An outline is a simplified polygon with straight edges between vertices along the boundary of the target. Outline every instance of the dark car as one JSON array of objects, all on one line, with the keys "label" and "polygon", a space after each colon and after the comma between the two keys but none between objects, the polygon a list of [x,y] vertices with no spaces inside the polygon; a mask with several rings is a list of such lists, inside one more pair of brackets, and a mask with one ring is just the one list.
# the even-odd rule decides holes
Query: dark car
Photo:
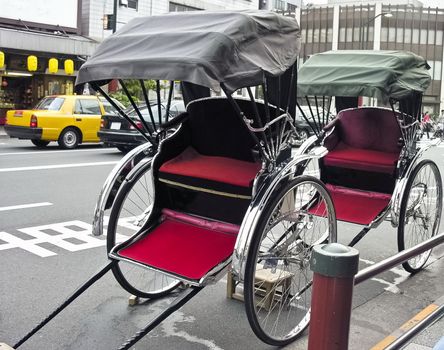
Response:
[{"label": "dark car", "polygon": [[[109,114],[103,116],[101,122],[101,127],[98,133],[99,138],[106,146],[117,147],[120,151],[125,153],[146,141],[139,131],[124,118],[119,115],[113,115]],[[173,100],[171,103],[168,120],[169,120],[186,111],[183,100]],[[143,130],[145,129],[137,114],[133,108],[129,108],[124,112],[136,123],[137,127]],[[146,104],[138,106],[144,119],[150,128],[152,129],[152,121]],[[153,115],[156,129],[159,121],[158,116],[158,107],[156,102],[152,102],[150,105]],[[161,115],[162,122],[166,121],[166,103],[161,103]]]},{"label": "dark car", "polygon": [[[316,107],[312,107],[312,111],[315,115],[316,125],[312,118],[312,114],[308,106],[301,106],[301,108],[308,120],[308,122],[302,115],[298,107],[297,109],[295,121],[296,121],[296,125],[295,125],[298,136],[290,142],[295,146],[299,146],[309,137],[314,134],[313,127],[316,131],[316,126],[319,122],[316,115],[317,111]],[[319,109],[320,119],[322,125],[323,118],[327,118],[325,124],[332,120],[335,116],[332,114],[325,111],[323,114],[321,109]]]}]

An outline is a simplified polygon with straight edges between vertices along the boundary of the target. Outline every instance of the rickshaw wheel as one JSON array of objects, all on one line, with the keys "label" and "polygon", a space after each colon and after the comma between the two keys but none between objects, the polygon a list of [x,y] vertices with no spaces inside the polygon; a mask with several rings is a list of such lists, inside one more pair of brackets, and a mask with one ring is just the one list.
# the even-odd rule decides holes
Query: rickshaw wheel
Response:
[{"label": "rickshaw wheel", "polygon": [[[138,164],[133,179],[124,182],[117,195],[112,206],[107,231],[107,253],[114,247],[116,243],[126,240],[137,232],[143,227],[147,220],[154,200],[153,194],[152,179],[151,162]],[[152,270],[123,261],[119,261],[112,269],[113,274],[120,285],[128,292],[139,297],[146,298],[153,298],[160,297],[167,294],[179,286],[181,282],[160,272]]]},{"label": "rickshaw wheel", "polygon": [[[410,248],[436,235],[439,229],[442,207],[443,196],[442,191],[442,181],[439,169],[433,161],[429,160],[423,160],[416,166],[407,182],[400,208],[400,214],[398,230],[398,247],[399,251]],[[405,270],[411,273],[416,273],[424,266],[431,254],[431,249],[407,261],[402,264]]]},{"label": "rickshaw wheel", "polygon": [[321,181],[311,176],[299,176],[280,189],[272,201],[266,204],[247,255],[244,288],[245,302],[248,319],[255,334],[264,342],[276,346],[282,346],[290,343],[300,336],[309,324],[310,315],[312,276],[309,264],[313,245],[329,242],[329,231],[336,238],[336,218],[333,204],[330,195]]}]

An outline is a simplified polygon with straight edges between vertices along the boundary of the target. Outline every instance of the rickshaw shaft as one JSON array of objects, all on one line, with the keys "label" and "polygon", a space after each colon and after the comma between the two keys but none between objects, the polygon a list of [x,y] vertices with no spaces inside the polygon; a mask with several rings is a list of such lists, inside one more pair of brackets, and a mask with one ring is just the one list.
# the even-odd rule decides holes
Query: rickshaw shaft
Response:
[{"label": "rickshaw shaft", "polygon": [[129,339],[118,348],[118,350],[127,350],[129,349],[142,338],[146,335],[164,320],[170,315],[174,312],[179,309],[199,292],[204,288],[202,287],[190,287],[188,290],[184,291],[184,295],[182,295],[176,298],[167,309],[160,314],[153,320],[149,323],[142,329],[137,332],[133,337]]},{"label": "rickshaw shaft", "polygon": [[106,265],[86,282],[73,293],[69,298],[58,307],[48,316],[43,320],[34,328],[12,347],[16,349],[20,346],[38,331],[57,315],[72,302],[92,285],[107,273],[117,262],[116,260],[112,260]]}]

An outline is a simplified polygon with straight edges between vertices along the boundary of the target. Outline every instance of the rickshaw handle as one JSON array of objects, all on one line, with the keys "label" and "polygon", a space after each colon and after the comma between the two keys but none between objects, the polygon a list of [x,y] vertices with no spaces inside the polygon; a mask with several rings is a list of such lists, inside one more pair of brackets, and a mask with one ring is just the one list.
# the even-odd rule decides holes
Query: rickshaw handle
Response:
[{"label": "rickshaw handle", "polygon": [[27,334],[12,347],[15,349],[19,347],[32,336],[44,326],[57,315],[72,302],[92,285],[102,277],[116,264],[117,264],[117,260],[112,260],[107,263],[103,268],[94,275],[74,292],[70,297],[59,306],[48,316],[44,319]]}]

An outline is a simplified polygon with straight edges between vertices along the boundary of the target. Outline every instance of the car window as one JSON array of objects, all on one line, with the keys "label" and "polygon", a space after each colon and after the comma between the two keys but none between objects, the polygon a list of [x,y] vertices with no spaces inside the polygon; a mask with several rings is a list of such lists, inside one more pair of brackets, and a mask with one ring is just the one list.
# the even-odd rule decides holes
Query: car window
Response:
[{"label": "car window", "polygon": [[63,104],[65,99],[64,98],[56,97],[47,97],[43,99],[35,106],[35,108],[33,109],[40,110],[47,110],[56,111],[60,110]]},{"label": "car window", "polygon": [[75,104],[74,111],[75,114],[83,114],[96,115],[100,115],[101,113],[99,103],[97,99],[77,99]]},{"label": "car window", "polygon": [[[106,114],[109,114],[118,115],[118,112],[105,98],[101,97],[100,100],[101,101],[104,108]],[[125,108],[120,102],[114,99],[113,98],[113,102],[119,106],[123,111]]]}]

